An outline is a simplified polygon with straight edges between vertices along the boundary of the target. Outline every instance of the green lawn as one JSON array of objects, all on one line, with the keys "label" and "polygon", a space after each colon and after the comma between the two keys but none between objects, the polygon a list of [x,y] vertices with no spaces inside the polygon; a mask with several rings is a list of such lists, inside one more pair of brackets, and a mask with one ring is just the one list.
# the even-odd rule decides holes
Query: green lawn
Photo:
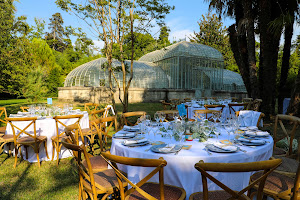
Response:
[{"label": "green lawn", "polygon": [[[6,154],[0,154],[0,200],[27,199],[35,200],[39,199],[51,199],[55,200],[78,199],[78,178],[75,166],[72,158],[62,159],[59,165],[57,166],[55,161],[42,162],[40,169],[37,163],[31,163],[24,161],[18,160],[17,167],[13,169],[14,157],[10,157]],[[162,110],[162,106],[158,103],[137,103],[129,105],[129,111],[137,111],[141,110],[145,111],[153,117],[153,114],[158,110]],[[0,100],[0,106],[3,106],[7,108],[8,115],[20,111],[20,106],[25,106],[31,104],[21,98],[16,100]],[[75,108],[83,109],[83,104],[74,104]],[[118,114],[122,111],[122,107],[119,103],[117,106]],[[99,150],[96,151],[96,155],[99,151]]]}]

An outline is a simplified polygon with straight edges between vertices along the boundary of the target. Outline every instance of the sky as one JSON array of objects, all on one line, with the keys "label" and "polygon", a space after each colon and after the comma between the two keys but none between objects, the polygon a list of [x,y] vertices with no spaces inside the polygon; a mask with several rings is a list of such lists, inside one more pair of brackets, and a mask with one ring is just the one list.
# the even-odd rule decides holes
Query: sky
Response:
[{"label": "sky", "polygon": [[[209,5],[206,1],[202,0],[168,0],[169,5],[175,5],[175,10],[171,11],[171,13],[167,15],[165,20],[166,24],[171,30],[169,38],[170,41],[188,38],[194,31],[199,32],[199,27],[197,22],[199,21],[202,15],[206,15],[209,11]],[[49,18],[51,18],[53,13],[60,12],[63,18],[64,22],[64,26],[80,27],[87,33],[89,38],[93,40],[96,46],[103,47],[103,42],[97,40],[90,32],[84,22],[83,22],[75,16],[70,14],[66,13],[56,6],[55,0],[20,0],[19,2],[15,2],[17,16],[24,15],[27,17],[27,22],[31,25],[35,25],[34,18],[36,17],[45,20],[46,24],[50,23],[49,22]],[[228,27],[235,22],[234,20],[228,17],[222,19],[224,26]],[[293,38],[294,40],[300,33],[300,27],[296,25]],[[160,32],[158,28],[153,28],[152,33]],[[158,33],[153,36],[158,37],[159,33]]]}]

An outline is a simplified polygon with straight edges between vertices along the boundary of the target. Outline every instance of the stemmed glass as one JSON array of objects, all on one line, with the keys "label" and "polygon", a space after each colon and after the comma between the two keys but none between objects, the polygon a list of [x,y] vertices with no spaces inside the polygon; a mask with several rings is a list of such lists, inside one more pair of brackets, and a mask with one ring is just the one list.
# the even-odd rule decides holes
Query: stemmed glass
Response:
[{"label": "stemmed glass", "polygon": [[232,125],[230,120],[228,120],[227,123],[224,124],[224,127],[226,131],[228,134],[228,140],[230,140],[230,133],[232,130],[232,126],[230,125]]},{"label": "stemmed glass", "polygon": [[180,140],[179,138],[179,142],[182,146],[183,139],[183,136],[185,132],[185,123],[181,122],[178,122],[174,124],[174,127],[176,132],[179,136]]},{"label": "stemmed glass", "polygon": [[178,121],[179,117],[179,113],[173,113],[173,117],[174,121]]},{"label": "stemmed glass", "polygon": [[160,119],[160,113],[156,112],[154,115],[154,118],[157,123],[159,123]]},{"label": "stemmed glass", "polygon": [[166,114],[164,113],[160,113],[160,117],[159,117],[161,122],[165,122],[164,121],[166,117]]}]

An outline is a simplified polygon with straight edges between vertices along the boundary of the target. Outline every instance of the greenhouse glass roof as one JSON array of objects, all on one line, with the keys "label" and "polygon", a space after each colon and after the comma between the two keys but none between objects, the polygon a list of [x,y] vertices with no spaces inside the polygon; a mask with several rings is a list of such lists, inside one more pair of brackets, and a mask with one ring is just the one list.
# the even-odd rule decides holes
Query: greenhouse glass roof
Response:
[{"label": "greenhouse glass roof", "polygon": [[223,61],[224,61],[222,54],[217,50],[214,48],[201,44],[183,41],[178,43],[177,43],[159,50],[149,53],[141,57],[139,60],[140,61],[156,62],[164,59],[173,57],[178,56],[184,56],[189,57],[193,56],[200,57],[208,59]]},{"label": "greenhouse glass roof", "polygon": [[[203,89],[207,90],[246,91],[241,75],[237,73],[224,69],[224,60],[222,54],[217,50],[208,46],[196,43],[183,41],[147,54],[143,56],[137,61],[133,61],[133,67],[134,73],[130,88],[151,88],[194,89]],[[98,87],[102,86],[109,87],[108,71],[101,66],[107,62],[107,58],[100,58],[84,64],[76,68],[69,73],[65,80],[64,87],[81,86],[89,86]],[[121,86],[123,80],[121,72],[116,72],[115,75]],[[112,66],[115,67],[122,65],[118,60],[113,60]],[[125,63],[130,70],[130,61],[125,61]],[[126,80],[128,80],[130,74],[128,72],[127,75]],[[113,80],[113,85],[115,88],[116,84]]]},{"label": "greenhouse glass roof", "polygon": [[[108,79],[108,74],[107,70],[103,69],[101,66],[107,62],[107,58],[100,58],[95,60],[94,60],[84,64],[76,68],[69,73],[65,80],[64,87],[79,86],[97,86],[95,87],[104,86],[109,86]],[[154,63],[138,61],[134,61],[133,67],[134,71],[134,77],[131,84],[131,87],[148,88],[168,88],[168,79],[167,77],[161,68],[157,67]],[[120,85],[122,82],[122,76],[121,72],[115,73]],[[112,65],[115,67],[122,64],[118,61],[113,59]],[[130,61],[125,61],[125,64],[130,68]],[[129,72],[127,77],[129,79]]]}]

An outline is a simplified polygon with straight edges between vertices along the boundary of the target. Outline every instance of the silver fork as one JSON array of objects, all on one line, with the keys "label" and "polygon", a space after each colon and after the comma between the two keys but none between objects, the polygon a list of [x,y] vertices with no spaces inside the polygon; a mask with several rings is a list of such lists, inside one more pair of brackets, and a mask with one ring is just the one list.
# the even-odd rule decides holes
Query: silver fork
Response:
[{"label": "silver fork", "polygon": [[174,155],[176,155],[180,152],[178,151],[181,151],[183,147],[181,144],[181,148],[180,146],[179,150],[176,151]]},{"label": "silver fork", "polygon": [[212,155],[211,151],[210,153],[209,151],[206,146],[204,149],[208,154],[208,155]]}]

